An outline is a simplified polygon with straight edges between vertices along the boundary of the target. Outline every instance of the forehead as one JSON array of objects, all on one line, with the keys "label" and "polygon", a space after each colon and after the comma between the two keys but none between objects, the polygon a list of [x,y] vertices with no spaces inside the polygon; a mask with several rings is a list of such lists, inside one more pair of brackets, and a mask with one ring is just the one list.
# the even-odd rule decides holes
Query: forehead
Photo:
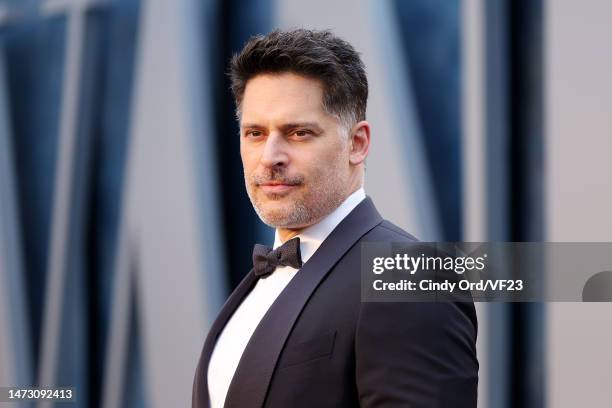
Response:
[{"label": "forehead", "polygon": [[249,80],[246,85],[241,107],[241,122],[255,122],[275,120],[293,120],[297,119],[312,120],[322,116],[330,116],[323,110],[323,97],[324,91],[323,84],[318,80],[292,73],[282,73],[278,74],[260,74]]}]

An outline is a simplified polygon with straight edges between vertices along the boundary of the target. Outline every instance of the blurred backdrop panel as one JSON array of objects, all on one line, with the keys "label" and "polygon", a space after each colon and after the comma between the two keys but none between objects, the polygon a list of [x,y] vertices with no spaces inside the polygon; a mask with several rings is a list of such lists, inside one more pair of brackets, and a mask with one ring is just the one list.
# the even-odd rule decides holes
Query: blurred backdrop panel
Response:
[{"label": "blurred backdrop panel", "polygon": [[[0,385],[77,386],[78,407],[152,407],[189,406],[193,376],[206,331],[226,297],[250,269],[253,243],[273,243],[273,230],[259,221],[245,192],[235,111],[227,74],[229,60],[251,35],[298,27],[330,29],[356,46],[366,65],[371,90],[367,115],[373,129],[364,187],[385,216],[423,240],[512,241],[609,241],[612,173],[605,164],[612,148],[609,94],[611,8],[605,0],[583,3],[561,0],[287,0],[0,0]],[[588,398],[588,406],[602,406],[610,379],[610,309],[603,305],[479,304],[480,407],[571,407]]]},{"label": "blurred backdrop panel", "polygon": [[[612,242],[612,167],[609,162],[612,151],[612,81],[609,76],[612,69],[612,3],[604,0],[594,0],[581,4],[568,0],[547,2],[546,43],[546,117],[549,124],[546,134],[546,164],[544,169],[547,176],[545,189],[546,203],[546,238],[551,241],[592,242]],[[556,303],[549,306],[549,317],[546,322],[546,332],[548,386],[547,391],[549,406],[567,408],[579,405],[598,406],[608,404],[612,379],[612,303]]]}]

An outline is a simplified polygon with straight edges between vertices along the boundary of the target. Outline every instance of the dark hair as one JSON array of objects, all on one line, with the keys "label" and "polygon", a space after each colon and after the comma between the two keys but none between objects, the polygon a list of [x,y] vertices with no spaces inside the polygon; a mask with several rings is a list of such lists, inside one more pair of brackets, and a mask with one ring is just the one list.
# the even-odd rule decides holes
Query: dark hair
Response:
[{"label": "dark hair", "polygon": [[327,112],[336,116],[345,124],[351,126],[358,121],[365,119],[368,91],[368,87],[364,64],[355,50],[349,43],[337,37],[328,30],[321,31],[301,29],[289,31],[276,30],[265,36],[260,35],[251,37],[240,52],[234,55],[230,64],[231,87],[239,113],[247,81],[259,74],[291,72],[320,80],[324,85],[323,107]]}]

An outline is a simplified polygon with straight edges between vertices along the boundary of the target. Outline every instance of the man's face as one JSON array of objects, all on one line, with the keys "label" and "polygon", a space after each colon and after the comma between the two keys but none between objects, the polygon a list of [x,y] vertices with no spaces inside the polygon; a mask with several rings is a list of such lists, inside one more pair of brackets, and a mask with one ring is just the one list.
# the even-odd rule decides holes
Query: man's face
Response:
[{"label": "man's face", "polygon": [[349,161],[348,135],[338,119],[324,111],[322,103],[323,87],[319,81],[290,73],[258,75],[247,82],[241,106],[240,135],[240,148],[247,192],[258,215],[265,223],[273,227],[290,228],[303,228],[315,223],[339,206],[349,193],[350,166]]}]

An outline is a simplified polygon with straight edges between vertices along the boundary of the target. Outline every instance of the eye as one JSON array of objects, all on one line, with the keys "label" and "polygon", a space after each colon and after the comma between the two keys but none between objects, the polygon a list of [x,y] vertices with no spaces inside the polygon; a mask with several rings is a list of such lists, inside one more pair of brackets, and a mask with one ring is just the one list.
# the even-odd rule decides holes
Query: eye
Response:
[{"label": "eye", "polygon": [[247,130],[245,134],[246,137],[250,137],[257,138],[262,136],[263,135],[262,131],[256,130]]},{"label": "eye", "polygon": [[310,135],[313,133],[309,130],[305,129],[295,130],[294,134],[299,137],[305,137]]}]

